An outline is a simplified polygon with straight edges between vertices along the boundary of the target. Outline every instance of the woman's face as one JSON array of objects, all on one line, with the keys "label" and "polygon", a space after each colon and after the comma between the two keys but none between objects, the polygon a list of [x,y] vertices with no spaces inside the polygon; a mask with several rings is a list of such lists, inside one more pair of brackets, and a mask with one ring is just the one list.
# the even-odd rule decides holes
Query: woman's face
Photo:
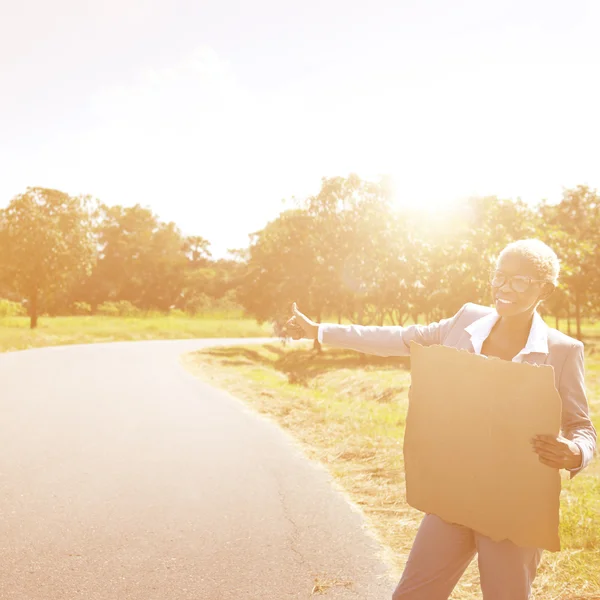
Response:
[{"label": "woman's face", "polygon": [[528,258],[517,252],[508,252],[501,256],[496,266],[492,292],[497,312],[501,316],[512,316],[524,313],[532,314],[539,300],[547,297],[553,288],[551,283],[538,281],[540,275],[534,263]]}]

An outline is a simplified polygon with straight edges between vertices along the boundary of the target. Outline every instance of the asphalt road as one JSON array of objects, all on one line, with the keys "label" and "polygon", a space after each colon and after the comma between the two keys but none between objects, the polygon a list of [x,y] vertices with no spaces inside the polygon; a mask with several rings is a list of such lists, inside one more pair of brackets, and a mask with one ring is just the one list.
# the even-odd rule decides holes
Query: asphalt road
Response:
[{"label": "asphalt road", "polygon": [[[196,379],[180,365],[180,354],[210,345],[227,344],[233,340],[189,340],[116,343],[48,348],[0,355],[0,600],[271,600],[315,598],[377,600],[390,598],[394,583],[383,561],[380,547],[368,533],[361,516],[335,487],[326,471],[307,460],[290,437],[273,423],[249,410],[241,401]],[[322,593],[311,595],[315,583],[323,584]]]}]

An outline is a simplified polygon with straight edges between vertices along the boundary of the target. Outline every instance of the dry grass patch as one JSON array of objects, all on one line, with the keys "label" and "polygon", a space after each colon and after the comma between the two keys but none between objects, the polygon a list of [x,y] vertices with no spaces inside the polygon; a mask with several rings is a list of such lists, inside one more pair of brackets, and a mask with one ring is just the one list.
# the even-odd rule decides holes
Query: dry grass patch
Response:
[{"label": "dry grass patch", "polygon": [[351,581],[347,581],[342,579],[325,577],[315,577],[315,583],[311,591],[311,594],[314,595],[326,594],[331,588],[337,587],[352,588],[353,584]]}]

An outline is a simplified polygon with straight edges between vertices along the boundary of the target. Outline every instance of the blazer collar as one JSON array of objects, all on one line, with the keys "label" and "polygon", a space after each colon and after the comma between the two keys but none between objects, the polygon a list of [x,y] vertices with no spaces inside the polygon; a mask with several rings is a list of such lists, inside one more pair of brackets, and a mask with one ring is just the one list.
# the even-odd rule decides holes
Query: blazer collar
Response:
[{"label": "blazer collar", "polygon": [[[519,355],[531,354],[532,353],[548,354],[548,327],[537,311],[535,311],[533,317],[528,339],[525,346],[519,353]],[[471,337],[471,342],[476,353],[480,355],[483,343],[487,338],[495,324],[500,318],[496,310],[475,321],[465,328]]]}]

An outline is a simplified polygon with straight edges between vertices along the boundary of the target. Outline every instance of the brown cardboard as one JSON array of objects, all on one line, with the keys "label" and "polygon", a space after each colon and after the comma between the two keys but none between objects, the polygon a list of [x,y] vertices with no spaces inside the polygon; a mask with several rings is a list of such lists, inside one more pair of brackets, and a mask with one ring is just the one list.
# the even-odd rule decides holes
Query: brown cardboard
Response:
[{"label": "brown cardboard", "polygon": [[554,383],[554,372],[551,366],[511,362],[438,345],[425,347],[411,341],[411,388],[404,443],[407,503],[418,510],[436,515],[448,522],[464,525],[497,541],[508,539],[520,546],[543,548],[552,551],[560,550],[558,527],[561,482],[558,470],[542,465],[529,440],[536,434],[559,434],[561,418],[561,400]]}]

